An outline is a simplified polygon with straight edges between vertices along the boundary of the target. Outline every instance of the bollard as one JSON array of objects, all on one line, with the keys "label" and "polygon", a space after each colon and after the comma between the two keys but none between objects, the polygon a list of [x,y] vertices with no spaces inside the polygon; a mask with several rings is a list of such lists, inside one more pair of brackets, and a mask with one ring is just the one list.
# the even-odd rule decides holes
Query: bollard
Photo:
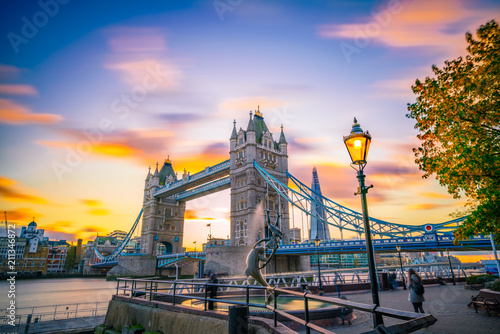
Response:
[{"label": "bollard", "polygon": [[233,306],[229,308],[229,319],[228,328],[229,326],[228,334],[249,334],[248,328],[249,316],[249,306]]}]

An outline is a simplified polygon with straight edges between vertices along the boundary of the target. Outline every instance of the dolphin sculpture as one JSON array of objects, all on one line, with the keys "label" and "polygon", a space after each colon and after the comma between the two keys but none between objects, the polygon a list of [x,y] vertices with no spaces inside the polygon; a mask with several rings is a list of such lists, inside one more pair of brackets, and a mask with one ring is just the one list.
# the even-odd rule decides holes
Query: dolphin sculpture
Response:
[{"label": "dolphin sculpture", "polygon": [[247,264],[247,268],[245,270],[245,276],[254,278],[254,280],[262,286],[267,287],[269,294],[266,300],[266,304],[270,304],[271,302],[277,295],[277,293],[275,297],[275,291],[272,290],[270,285],[266,281],[263,277],[259,268],[260,266],[260,261],[265,261],[265,257],[263,255],[265,252],[265,247],[261,246],[255,246],[249,253],[246,260]]},{"label": "dolphin sculpture", "polygon": [[[253,248],[249,253],[246,260],[247,266],[245,273],[247,277],[251,276],[256,282],[265,287],[270,293],[266,300],[266,304],[270,304],[271,301],[279,295],[275,290],[273,290],[263,277],[260,270],[266,266],[274,255],[279,246],[281,240],[283,236],[282,232],[279,228],[279,222],[280,214],[277,215],[276,223],[274,225],[270,222],[269,211],[267,211],[267,226],[269,227],[270,235],[265,238],[258,241],[254,244]],[[267,249],[271,249],[272,252],[267,258],[265,253]],[[260,244],[265,244],[265,247],[258,245]]]}]

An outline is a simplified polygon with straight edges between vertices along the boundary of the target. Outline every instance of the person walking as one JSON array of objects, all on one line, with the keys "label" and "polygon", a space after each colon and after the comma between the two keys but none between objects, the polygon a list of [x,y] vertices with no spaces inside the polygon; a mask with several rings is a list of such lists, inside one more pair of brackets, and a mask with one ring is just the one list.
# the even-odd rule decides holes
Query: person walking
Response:
[{"label": "person walking", "polygon": [[412,269],[408,269],[408,278],[409,300],[413,305],[415,313],[424,313],[423,307],[423,303],[425,300],[424,295],[425,291],[423,286],[421,277]]},{"label": "person walking", "polygon": [[398,284],[397,280],[397,276],[395,272],[389,274],[389,282],[390,282],[392,286],[392,290],[395,291],[397,290]]}]

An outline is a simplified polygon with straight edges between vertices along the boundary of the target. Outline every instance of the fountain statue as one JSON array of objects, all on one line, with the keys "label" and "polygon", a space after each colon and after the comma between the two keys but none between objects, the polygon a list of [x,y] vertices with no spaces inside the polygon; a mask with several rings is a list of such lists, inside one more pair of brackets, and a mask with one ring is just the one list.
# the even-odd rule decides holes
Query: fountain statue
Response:
[{"label": "fountain statue", "polygon": [[[251,276],[256,282],[265,287],[267,287],[270,292],[269,296],[267,297],[266,304],[270,304],[273,298],[277,297],[271,289],[271,287],[262,276],[261,270],[267,265],[278,249],[283,236],[282,232],[279,228],[279,221],[280,215],[278,214],[275,225],[271,223],[268,209],[267,214],[267,223],[269,234],[266,238],[260,240],[255,243],[252,250],[249,253],[246,260],[247,266],[245,273],[246,277]],[[272,250],[268,257],[266,255],[266,249]]]}]

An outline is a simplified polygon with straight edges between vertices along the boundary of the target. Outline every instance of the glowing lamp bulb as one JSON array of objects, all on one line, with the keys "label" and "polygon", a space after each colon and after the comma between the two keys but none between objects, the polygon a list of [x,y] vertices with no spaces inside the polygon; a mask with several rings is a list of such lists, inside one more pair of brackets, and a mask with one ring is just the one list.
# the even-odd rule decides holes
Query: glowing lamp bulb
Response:
[{"label": "glowing lamp bulb", "polygon": [[354,147],[358,149],[361,148],[361,140],[355,140],[354,145]]}]

